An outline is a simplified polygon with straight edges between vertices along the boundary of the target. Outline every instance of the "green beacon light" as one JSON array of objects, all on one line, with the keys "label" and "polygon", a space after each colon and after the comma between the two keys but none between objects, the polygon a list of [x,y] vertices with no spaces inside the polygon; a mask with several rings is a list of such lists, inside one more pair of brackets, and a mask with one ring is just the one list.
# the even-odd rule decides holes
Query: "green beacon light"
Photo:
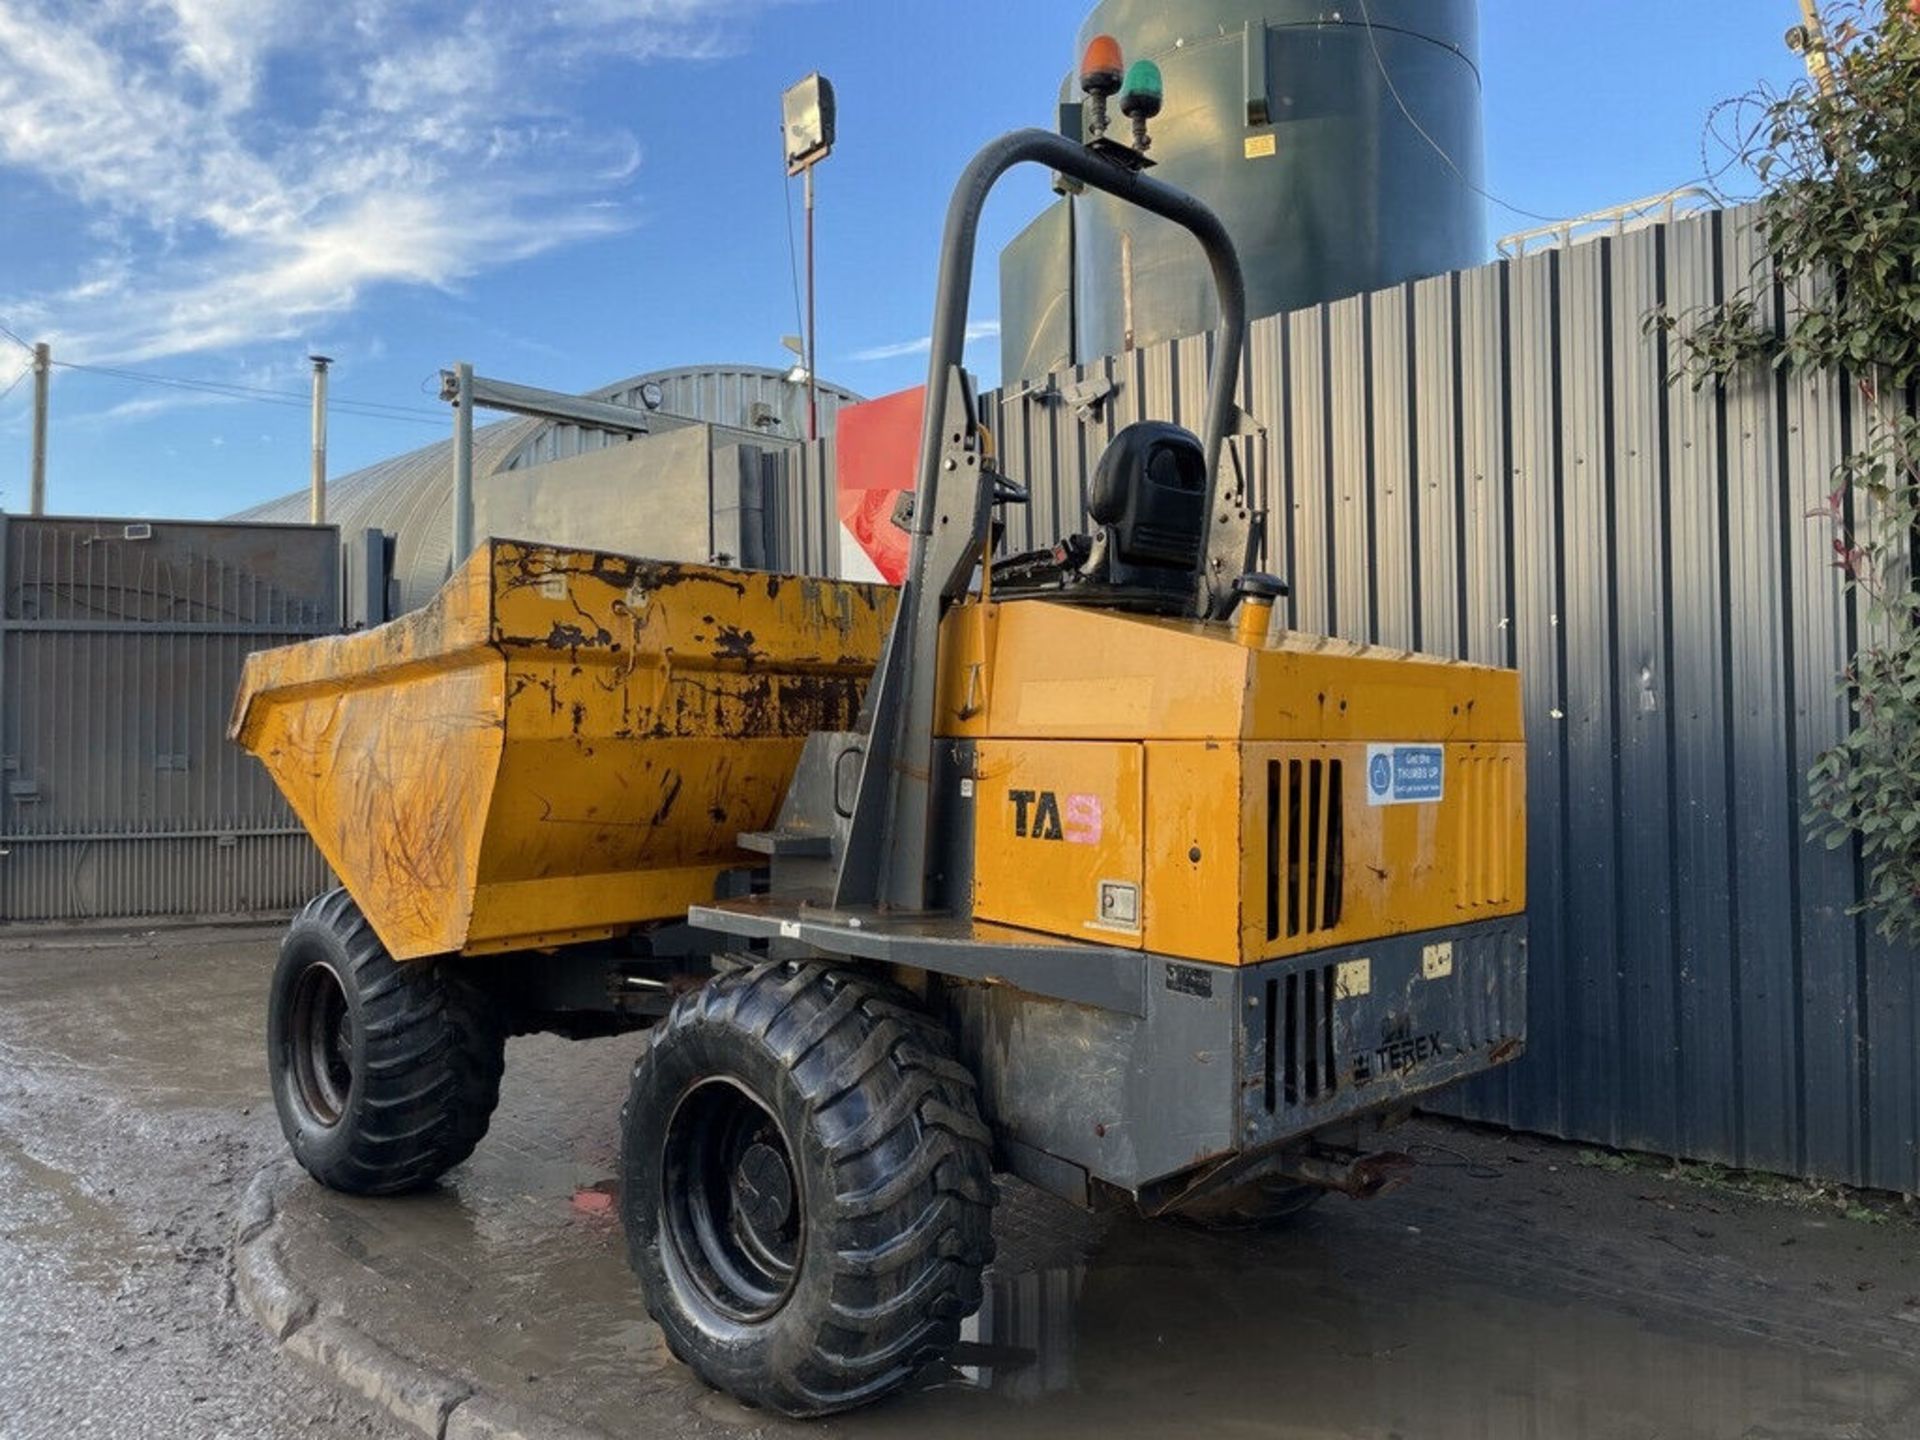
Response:
[{"label": "green beacon light", "polygon": [[1134,148],[1143,155],[1151,146],[1147,130],[1148,122],[1162,111],[1163,103],[1163,79],[1158,65],[1150,60],[1137,60],[1128,67],[1120,102],[1121,113],[1132,120]]}]

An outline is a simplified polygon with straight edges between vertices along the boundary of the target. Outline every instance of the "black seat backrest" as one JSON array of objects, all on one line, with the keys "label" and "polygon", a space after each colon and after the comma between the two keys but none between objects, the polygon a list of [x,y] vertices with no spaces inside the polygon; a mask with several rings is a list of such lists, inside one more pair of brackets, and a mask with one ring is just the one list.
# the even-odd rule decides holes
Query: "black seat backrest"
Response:
[{"label": "black seat backrest", "polygon": [[1119,566],[1195,574],[1200,566],[1207,498],[1204,449],[1193,432],[1166,422],[1144,421],[1125,426],[1112,440],[1096,467],[1087,499],[1090,518],[1110,532],[1111,557]]}]

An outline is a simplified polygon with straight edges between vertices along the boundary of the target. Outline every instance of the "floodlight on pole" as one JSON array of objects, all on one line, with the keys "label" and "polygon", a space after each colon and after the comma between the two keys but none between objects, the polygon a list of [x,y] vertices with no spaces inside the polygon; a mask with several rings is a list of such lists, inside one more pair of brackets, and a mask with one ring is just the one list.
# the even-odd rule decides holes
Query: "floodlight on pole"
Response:
[{"label": "floodlight on pole", "polygon": [[835,139],[836,105],[833,87],[826,78],[814,72],[782,94],[783,141],[789,176],[804,174],[806,277],[806,349],[802,359],[808,386],[808,440],[818,439],[817,369],[817,329],[815,309],[814,167],[830,154]]},{"label": "floodlight on pole", "polygon": [[782,346],[795,357],[795,361],[789,368],[785,376],[786,382],[796,386],[808,384],[811,372],[806,360],[806,346],[803,337],[795,335],[782,335]]}]

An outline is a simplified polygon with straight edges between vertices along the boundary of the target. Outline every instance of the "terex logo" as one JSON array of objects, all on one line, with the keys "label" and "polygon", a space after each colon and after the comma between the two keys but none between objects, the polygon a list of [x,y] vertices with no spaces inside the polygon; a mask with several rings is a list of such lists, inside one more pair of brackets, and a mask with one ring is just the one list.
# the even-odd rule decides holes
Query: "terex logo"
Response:
[{"label": "terex logo", "polygon": [[1014,807],[1014,832],[1016,837],[1084,844],[1099,843],[1104,825],[1100,796],[1087,793],[1070,793],[1065,798],[1064,815],[1059,797],[1053,791],[1016,789],[1007,792]]},{"label": "terex logo", "polygon": [[1415,1035],[1410,1019],[1394,1017],[1382,1025],[1381,1044],[1374,1050],[1358,1054],[1353,1060],[1352,1069],[1355,1084],[1364,1085],[1372,1080],[1403,1075],[1428,1062],[1442,1058],[1447,1051],[1439,1031]]}]

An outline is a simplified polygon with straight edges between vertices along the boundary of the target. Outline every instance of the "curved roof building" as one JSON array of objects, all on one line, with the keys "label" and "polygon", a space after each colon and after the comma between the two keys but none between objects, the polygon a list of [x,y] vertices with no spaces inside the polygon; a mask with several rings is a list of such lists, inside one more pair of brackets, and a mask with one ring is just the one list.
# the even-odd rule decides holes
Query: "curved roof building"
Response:
[{"label": "curved roof building", "polygon": [[[451,569],[453,464],[451,433],[448,438],[328,481],[327,518],[346,538],[374,528],[393,536],[392,577],[396,612],[419,607],[439,588]],[[751,366],[705,366],[647,372],[588,393],[588,397],[651,411],[655,435],[701,425],[723,427],[737,439],[790,447],[806,437],[807,390],[777,370]],[[547,419],[514,418],[475,427],[473,469],[476,495],[483,495],[492,479],[628,444],[630,438]],[[308,491],[303,489],[228,517],[235,520],[298,523],[308,519]],[[822,382],[818,389],[821,436],[831,437],[838,408],[861,400],[854,392]]]}]

